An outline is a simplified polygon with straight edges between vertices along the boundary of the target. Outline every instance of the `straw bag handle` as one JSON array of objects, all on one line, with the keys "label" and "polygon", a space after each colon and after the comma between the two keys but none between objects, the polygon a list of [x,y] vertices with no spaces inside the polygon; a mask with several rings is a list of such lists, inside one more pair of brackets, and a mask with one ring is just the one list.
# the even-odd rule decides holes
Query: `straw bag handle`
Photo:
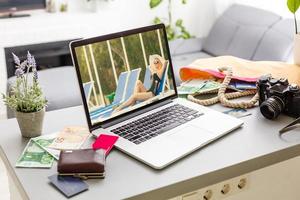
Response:
[{"label": "straw bag handle", "polygon": [[[229,67],[222,67],[218,69],[220,70],[218,71],[225,72],[226,72],[226,75],[219,89],[214,91],[198,93],[192,95],[188,95],[188,99],[194,102],[205,106],[214,104],[218,102],[227,107],[236,108],[249,108],[254,107],[259,98],[259,94],[254,90],[247,90],[240,92],[225,93],[226,90],[232,78],[233,73],[231,68]],[[195,98],[195,96],[202,94],[207,94],[210,93],[218,93],[218,96],[210,99],[202,100]],[[232,102],[227,99],[232,99],[241,97],[245,96],[249,96],[250,95],[255,95],[248,101]]]}]

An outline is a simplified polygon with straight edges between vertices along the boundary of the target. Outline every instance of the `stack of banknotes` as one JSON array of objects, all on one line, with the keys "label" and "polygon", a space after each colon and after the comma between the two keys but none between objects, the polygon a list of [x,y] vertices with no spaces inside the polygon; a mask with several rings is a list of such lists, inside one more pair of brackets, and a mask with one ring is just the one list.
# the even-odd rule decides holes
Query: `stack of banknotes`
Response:
[{"label": "stack of banknotes", "polygon": [[79,149],[84,143],[90,135],[88,129],[83,127],[71,126],[73,127],[66,127],[61,131],[46,135],[44,135],[34,138],[30,139],[28,143],[16,164],[16,167],[33,168],[51,168],[53,164],[54,160],[59,160],[59,155],[61,150],[74,149]]},{"label": "stack of banknotes", "polygon": [[[191,79],[182,83],[181,84],[179,87],[177,87],[178,94],[184,97],[184,95],[194,94],[196,93],[213,91],[217,90],[220,88],[221,84],[220,82],[213,80],[192,79]],[[247,89],[256,89],[256,84],[254,83],[240,82],[233,82],[226,88],[236,91],[241,91]]]},{"label": "stack of banknotes", "polygon": [[214,81],[210,81],[198,79],[193,79],[182,83],[181,84],[177,89],[179,95],[184,95],[193,94],[198,92],[202,92],[214,90],[219,89],[221,84],[218,82]]}]

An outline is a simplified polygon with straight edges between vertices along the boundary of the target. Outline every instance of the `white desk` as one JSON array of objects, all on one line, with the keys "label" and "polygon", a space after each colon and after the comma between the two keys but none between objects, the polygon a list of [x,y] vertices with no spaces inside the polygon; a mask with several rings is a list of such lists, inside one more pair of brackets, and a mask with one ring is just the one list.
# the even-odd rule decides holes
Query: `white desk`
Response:
[{"label": "white desk", "polygon": [[[2,158],[1,156],[1,152],[0,153],[0,184],[1,182],[0,187],[0,199],[7,200],[11,199],[10,198],[9,183],[8,178],[7,171]],[[1,148],[0,150],[1,151]]]},{"label": "white desk", "polygon": [[[292,120],[291,118],[281,115],[277,121],[270,121],[263,118],[258,109],[249,110],[253,115],[243,118],[245,122],[243,127],[202,149],[197,151],[166,168],[160,171],[152,169],[140,162],[115,149],[111,153],[107,159],[107,169],[106,178],[102,180],[87,180],[90,190],[72,198],[73,200],[82,199],[93,199],[96,197],[107,200],[112,199],[164,199],[169,198],[201,188],[276,163],[300,155],[300,145],[296,142],[292,142],[288,143],[281,140],[278,136],[278,130]],[[54,200],[66,199],[63,195],[55,190],[48,182],[47,177],[56,173],[56,164],[50,169],[32,169],[12,168],[16,173],[27,194],[31,200]],[[14,166],[28,140],[21,137],[16,119],[5,120],[0,122],[0,144],[3,148],[8,158],[10,163]],[[86,122],[82,107],[74,107],[67,109],[49,112],[46,115],[44,123],[44,130],[45,134],[59,130],[68,125],[85,125]],[[213,107],[222,110],[227,110],[219,105]]]}]

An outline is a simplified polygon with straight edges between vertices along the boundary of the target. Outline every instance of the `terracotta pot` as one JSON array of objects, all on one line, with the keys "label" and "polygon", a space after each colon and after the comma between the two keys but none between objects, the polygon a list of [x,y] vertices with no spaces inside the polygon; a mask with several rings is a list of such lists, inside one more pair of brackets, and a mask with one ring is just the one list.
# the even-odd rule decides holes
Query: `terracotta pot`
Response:
[{"label": "terracotta pot", "polygon": [[21,131],[22,136],[28,138],[36,137],[41,135],[42,133],[43,121],[45,112],[45,108],[41,110],[36,112],[27,113],[19,112],[15,112],[16,117]]},{"label": "terracotta pot", "polygon": [[300,34],[295,34],[294,41],[294,63],[300,66]]}]

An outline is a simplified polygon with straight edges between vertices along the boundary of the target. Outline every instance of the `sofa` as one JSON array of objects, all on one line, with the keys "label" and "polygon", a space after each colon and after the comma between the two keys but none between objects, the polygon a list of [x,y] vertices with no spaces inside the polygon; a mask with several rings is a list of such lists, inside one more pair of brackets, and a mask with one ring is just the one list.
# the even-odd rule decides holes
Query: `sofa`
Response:
[{"label": "sofa", "polygon": [[170,47],[177,85],[180,84],[179,71],[181,67],[193,62],[195,59],[226,55],[230,55],[245,59],[257,61],[261,60],[282,61],[286,62],[291,60],[293,48],[294,25],[292,19],[285,19],[278,15],[268,11],[248,6],[237,4],[230,6],[216,21],[206,38],[194,38],[187,40],[176,40],[170,42]]},{"label": "sofa", "polygon": [[[177,85],[180,84],[179,71],[181,66],[185,66],[197,59],[225,55],[231,55],[250,60],[262,60],[287,61],[291,58],[294,30],[293,20],[289,19],[284,19],[278,15],[268,11],[238,4],[234,4],[223,13],[216,21],[206,38],[194,38],[186,40],[176,40],[170,42],[170,49],[172,57],[172,61]],[[49,111],[79,105],[82,103],[76,79],[75,69],[71,66],[65,66],[56,68],[43,70],[39,72],[39,79],[44,91],[45,95],[49,102],[47,109]],[[11,83],[15,80],[15,76],[8,79],[7,88],[10,88]],[[8,108],[7,112],[8,118],[14,117],[13,113]]]}]

